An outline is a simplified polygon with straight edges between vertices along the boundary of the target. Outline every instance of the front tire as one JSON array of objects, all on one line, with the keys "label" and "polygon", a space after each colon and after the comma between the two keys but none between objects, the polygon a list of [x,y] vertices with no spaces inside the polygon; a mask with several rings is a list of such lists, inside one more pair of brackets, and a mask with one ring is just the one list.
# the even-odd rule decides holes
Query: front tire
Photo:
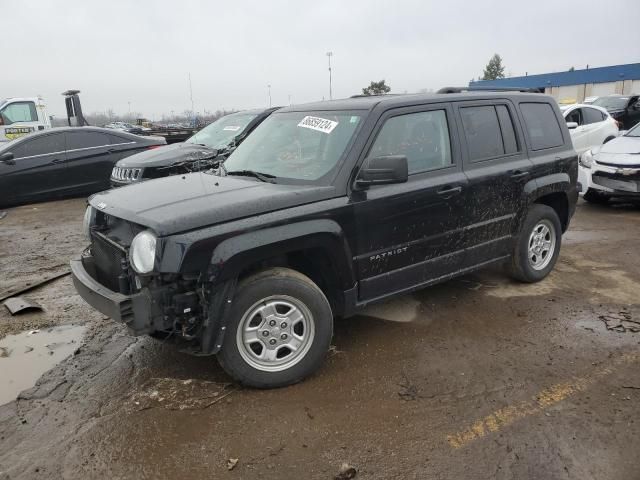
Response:
[{"label": "front tire", "polygon": [[217,357],[222,368],[240,384],[257,388],[277,388],[297,383],[317,370],[323,362],[331,342],[333,331],[333,316],[328,300],[316,284],[301,273],[285,268],[272,268],[247,278],[239,283],[229,315],[225,341]]},{"label": "front tire", "polygon": [[555,210],[548,206],[534,203],[529,210],[514,248],[509,270],[512,277],[522,282],[531,283],[537,282],[545,278],[554,267],[560,251],[562,236],[562,227],[558,216]]}]

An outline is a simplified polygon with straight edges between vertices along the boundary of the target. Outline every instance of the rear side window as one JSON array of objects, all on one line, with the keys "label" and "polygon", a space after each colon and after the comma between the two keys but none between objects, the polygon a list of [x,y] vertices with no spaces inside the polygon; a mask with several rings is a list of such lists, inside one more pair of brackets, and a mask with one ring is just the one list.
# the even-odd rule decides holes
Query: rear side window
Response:
[{"label": "rear side window", "polygon": [[514,126],[507,107],[503,105],[488,105],[484,106],[461,107],[460,111],[471,162],[493,158],[518,152],[518,146]]},{"label": "rear side window", "polygon": [[603,121],[603,113],[593,108],[584,108],[584,124],[590,124],[595,123]]},{"label": "rear side window", "polygon": [[67,150],[72,150],[95,147],[102,146],[107,146],[110,144],[108,136],[105,134],[97,132],[69,132],[66,134],[67,138]]},{"label": "rear side window", "polygon": [[406,155],[408,160],[408,170],[410,174],[434,170],[452,165],[450,140],[446,114],[445,110],[433,110],[435,111],[421,112],[395,116],[386,120],[369,153],[369,157],[374,157],[392,155]]},{"label": "rear side window", "polygon": [[108,136],[112,145],[114,145],[133,142],[133,140],[128,138],[123,137],[116,135],[109,134]]},{"label": "rear side window", "polygon": [[563,145],[564,143],[561,130],[554,111],[551,105],[546,103],[521,103],[520,107],[530,139],[532,150],[538,150],[556,147]]}]

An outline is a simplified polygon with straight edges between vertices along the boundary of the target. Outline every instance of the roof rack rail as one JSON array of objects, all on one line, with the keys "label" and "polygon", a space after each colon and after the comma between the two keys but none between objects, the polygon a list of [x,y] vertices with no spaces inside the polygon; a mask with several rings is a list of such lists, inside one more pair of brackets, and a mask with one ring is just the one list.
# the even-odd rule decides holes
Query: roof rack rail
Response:
[{"label": "roof rack rail", "polygon": [[489,92],[494,91],[498,92],[503,91],[509,91],[531,93],[543,93],[542,89],[538,88],[516,87],[484,87],[477,86],[473,87],[444,87],[438,90],[436,93],[441,94],[446,94],[467,92],[478,91],[487,91]]}]

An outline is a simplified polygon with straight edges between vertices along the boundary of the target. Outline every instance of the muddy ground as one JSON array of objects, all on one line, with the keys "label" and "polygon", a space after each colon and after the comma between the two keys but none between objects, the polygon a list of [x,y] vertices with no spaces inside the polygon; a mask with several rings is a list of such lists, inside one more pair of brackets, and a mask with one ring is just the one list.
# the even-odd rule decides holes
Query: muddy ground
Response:
[{"label": "muddy ground", "polygon": [[[42,376],[35,387],[20,394],[18,400],[0,407],[0,479],[28,478],[199,479],[333,479],[344,462],[357,468],[357,479],[640,479],[640,334],[636,331],[640,321],[640,208],[627,205],[600,207],[581,203],[564,243],[558,267],[547,280],[535,285],[516,285],[496,269],[467,276],[367,310],[366,314],[337,323],[331,356],[318,374],[297,386],[273,391],[246,390],[234,386],[212,358],[192,358],[152,339],[129,337],[124,329],[88,308],[75,294],[68,276],[26,294],[43,305],[45,312],[13,317],[0,307],[0,337],[26,329],[71,323],[87,327],[84,339],[74,354]],[[12,209],[0,223],[0,290],[32,282],[42,275],[63,272],[67,259],[84,246],[80,230],[84,200],[73,200]],[[234,469],[228,471],[229,459],[237,459]]]}]

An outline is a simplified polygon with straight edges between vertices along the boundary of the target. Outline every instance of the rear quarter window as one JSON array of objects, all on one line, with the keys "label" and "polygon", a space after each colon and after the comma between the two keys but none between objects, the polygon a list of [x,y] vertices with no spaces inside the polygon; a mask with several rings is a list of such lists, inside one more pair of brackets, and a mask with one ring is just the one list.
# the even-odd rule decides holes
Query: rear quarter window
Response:
[{"label": "rear quarter window", "polygon": [[520,103],[521,110],[529,136],[532,150],[540,150],[562,146],[564,143],[562,132],[553,108],[549,103]]}]

